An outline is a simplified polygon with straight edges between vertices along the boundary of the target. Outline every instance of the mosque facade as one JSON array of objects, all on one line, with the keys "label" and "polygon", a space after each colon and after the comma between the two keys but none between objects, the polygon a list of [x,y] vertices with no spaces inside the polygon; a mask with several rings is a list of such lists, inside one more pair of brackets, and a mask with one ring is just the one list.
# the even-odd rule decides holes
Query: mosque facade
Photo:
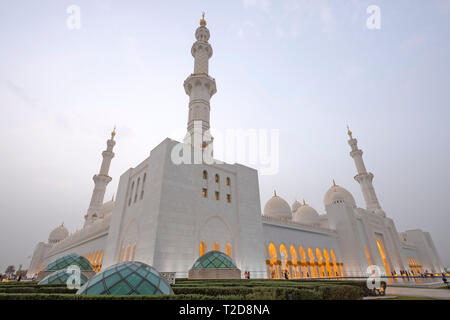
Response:
[{"label": "mosque facade", "polygon": [[55,259],[70,253],[75,253],[87,257],[96,272],[123,261],[139,261],[150,265],[162,272],[172,272],[177,277],[186,277],[193,264],[200,256],[212,250],[221,251],[231,257],[242,272],[249,271],[253,278],[306,278],[363,277],[369,275],[368,266],[377,265],[385,275],[399,275],[403,270],[416,275],[423,272],[438,273],[445,271],[430,234],[419,229],[399,232],[394,222],[380,206],[372,181],[374,176],[367,171],[357,142],[349,128],[349,144],[357,173],[355,180],[360,184],[366,208],[358,207],[351,193],[334,182],[324,196],[325,214],[320,214],[306,202],[289,204],[275,192],[261,211],[258,175],[256,170],[240,164],[229,164],[217,161],[174,162],[174,155],[182,144],[184,160],[188,154],[191,161],[198,150],[210,150],[212,155],[213,137],[209,136],[210,122],[210,99],[216,92],[216,80],[209,75],[208,66],[213,51],[209,42],[210,34],[203,17],[195,33],[196,40],[191,49],[194,60],[194,71],[184,82],[185,91],[189,98],[187,134],[182,143],[167,138],[152,150],[147,158],[121,175],[115,199],[104,202],[106,187],[112,179],[109,175],[109,168],[114,155],[115,129],[108,140],[99,173],[93,176],[94,188],[83,227],[72,234],[62,224],[51,232],[47,242],[37,243],[28,271],[29,278],[35,276]]}]

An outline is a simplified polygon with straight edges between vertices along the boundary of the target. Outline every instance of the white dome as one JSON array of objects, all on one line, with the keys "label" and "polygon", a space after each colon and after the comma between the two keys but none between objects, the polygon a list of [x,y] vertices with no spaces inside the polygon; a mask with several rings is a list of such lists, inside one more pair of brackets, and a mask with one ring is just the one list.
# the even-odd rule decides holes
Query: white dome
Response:
[{"label": "white dome", "polygon": [[356,203],[351,193],[344,188],[337,185],[333,183],[333,185],[326,193],[324,197],[324,204],[325,206],[336,203],[344,203],[348,204],[353,207],[356,207]]},{"label": "white dome", "polygon": [[296,199],[292,205],[292,212],[295,212],[301,205]]},{"label": "white dome", "polygon": [[274,217],[291,218],[292,216],[291,209],[288,203],[282,198],[278,196],[277,196],[275,192],[274,195],[271,199],[266,202],[264,209],[264,216],[270,217]]},{"label": "white dome", "polygon": [[319,222],[320,218],[318,213],[315,209],[308,205],[308,204],[305,203],[299,207],[293,214],[293,221],[300,223],[310,224],[314,224]]},{"label": "white dome", "polygon": [[62,223],[61,225],[54,229],[49,235],[48,242],[51,243],[57,243],[66,238],[69,236],[69,231],[68,233],[67,227],[66,229]]}]

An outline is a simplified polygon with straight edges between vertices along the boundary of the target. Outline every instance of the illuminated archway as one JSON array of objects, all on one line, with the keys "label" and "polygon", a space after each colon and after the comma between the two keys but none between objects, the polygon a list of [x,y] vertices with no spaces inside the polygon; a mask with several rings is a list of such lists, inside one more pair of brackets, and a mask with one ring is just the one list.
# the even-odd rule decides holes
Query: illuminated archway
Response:
[{"label": "illuminated archway", "polygon": [[387,276],[391,275],[391,273],[387,256],[386,255],[382,241],[378,238],[376,238],[376,240],[379,250],[382,260],[385,270]]},{"label": "illuminated archway", "polygon": [[307,278],[311,277],[311,273],[309,271],[307,258],[305,250],[303,246],[300,246],[299,249],[300,262],[301,268],[302,278]]},{"label": "illuminated archway", "polygon": [[205,241],[201,241],[200,244],[199,252],[199,256],[201,256],[207,252],[207,248],[206,243]]},{"label": "illuminated archway", "polygon": [[289,277],[290,279],[290,274],[288,262],[288,253],[286,248],[284,244],[281,244],[280,247],[281,264],[282,268],[282,275],[284,279],[285,277],[285,273],[287,272],[288,279]]},{"label": "illuminated archway", "polygon": [[219,251],[220,250],[220,246],[218,242],[215,242],[213,245],[213,250],[215,251]]},{"label": "illuminated archway", "polygon": [[309,261],[311,273],[311,276],[315,278],[318,276],[316,267],[316,263],[313,249],[310,247],[309,246],[308,251]]},{"label": "illuminated archway", "polygon": [[330,262],[330,258],[327,249],[324,249],[323,252],[324,257],[325,261],[326,270],[328,278],[329,277],[333,277],[333,273],[331,269]]},{"label": "illuminated archway", "polygon": [[225,253],[230,257],[232,257],[232,247],[230,243],[228,243],[226,244]]},{"label": "illuminated archway", "polygon": [[320,277],[325,277],[325,269],[322,256],[321,250],[318,248],[316,248],[316,255],[318,264],[319,276]]},{"label": "illuminated archway", "polygon": [[372,260],[370,254],[366,245],[364,245],[364,249],[365,253],[368,263],[369,266],[373,265]]},{"label": "illuminated archway", "polygon": [[336,256],[333,250],[333,249],[330,250],[330,254],[333,262],[333,269],[336,277],[343,276],[339,274],[339,269],[337,263]]},{"label": "illuminated archway", "polygon": [[292,274],[292,278],[296,278],[297,280],[300,276],[299,274],[299,270],[297,254],[295,246],[291,245],[290,248],[291,264]]},{"label": "illuminated archway", "polygon": [[272,279],[279,279],[279,272],[277,254],[277,250],[274,244],[272,243],[270,243],[268,249],[269,255],[270,273],[269,277]]}]

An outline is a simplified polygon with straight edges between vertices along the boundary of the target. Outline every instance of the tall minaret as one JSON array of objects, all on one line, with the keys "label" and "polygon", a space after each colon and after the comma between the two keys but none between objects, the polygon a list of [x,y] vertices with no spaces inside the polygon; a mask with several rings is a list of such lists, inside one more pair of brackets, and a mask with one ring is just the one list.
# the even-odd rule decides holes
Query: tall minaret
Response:
[{"label": "tall minaret", "polygon": [[[192,46],[191,53],[194,58],[194,71],[184,82],[185,91],[189,98],[189,112],[187,129],[188,135],[184,142],[192,144],[196,147],[205,147],[212,143],[212,138],[209,134],[210,122],[210,99],[216,92],[216,86],[215,79],[209,76],[208,71],[208,62],[212,55],[213,51],[211,46],[208,42],[210,37],[210,33],[206,26],[206,21],[203,13],[200,25],[195,32],[195,36],[197,40]],[[202,139],[203,135],[211,138]]]},{"label": "tall minaret", "polygon": [[108,174],[110,166],[111,161],[114,156],[113,147],[114,149],[115,143],[114,138],[116,134],[115,127],[111,134],[111,139],[107,140],[107,149],[102,152],[103,159],[100,170],[99,174],[94,175],[93,178],[95,186],[92,195],[89,207],[86,215],[85,216],[85,221],[84,226],[91,224],[98,217],[102,206],[107,185],[112,179]]},{"label": "tall minaret", "polygon": [[362,158],[363,151],[358,148],[357,143],[357,139],[352,138],[352,133],[347,125],[348,130],[348,134],[350,138],[348,142],[351,147],[352,151],[349,153],[354,160],[357,170],[358,174],[354,178],[360,185],[362,190],[363,196],[366,203],[366,208],[380,215],[385,216],[385,214],[380,205],[377,198],[372,182],[374,175],[371,173],[366,171],[366,167]]}]

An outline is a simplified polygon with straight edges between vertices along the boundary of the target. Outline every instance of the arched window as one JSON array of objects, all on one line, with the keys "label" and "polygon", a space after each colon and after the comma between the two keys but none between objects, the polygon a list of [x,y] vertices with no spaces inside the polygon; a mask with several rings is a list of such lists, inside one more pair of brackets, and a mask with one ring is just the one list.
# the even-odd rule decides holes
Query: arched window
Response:
[{"label": "arched window", "polygon": [[269,254],[269,255],[270,275],[268,276],[272,279],[279,279],[279,273],[277,255],[277,250],[274,244],[272,243],[270,243],[268,248]]},{"label": "arched window", "polygon": [[203,179],[207,180],[208,178],[208,172],[205,170],[203,170]]},{"label": "arched window", "polygon": [[136,245],[136,243],[134,243],[132,249],[131,261],[135,261]]},{"label": "arched window", "polygon": [[319,275],[317,275],[316,263],[313,249],[310,247],[309,246],[308,251],[309,260],[310,264],[311,276],[315,278]]},{"label": "arched window", "polygon": [[136,202],[138,194],[138,192],[140,184],[140,176],[137,181],[136,190],[134,197],[134,202]]},{"label": "arched window", "polygon": [[200,244],[199,256],[201,256],[206,253],[207,248],[206,243],[205,241],[201,241]]},{"label": "arched window", "polygon": [[131,187],[129,199],[128,204],[129,207],[131,205],[132,197],[134,189],[134,182],[133,180]]},{"label": "arched window", "polygon": [[218,183],[220,182],[220,178],[218,174],[216,174],[215,177],[215,182]]},{"label": "arched window", "polygon": [[386,274],[387,275],[391,275],[388,259],[382,242],[379,238],[376,238],[376,241],[379,249],[380,255],[382,259],[384,266]]},{"label": "arched window", "polygon": [[335,276],[339,277],[340,276],[335,254],[332,248],[330,251],[330,253],[332,260],[333,264],[333,268],[335,275]]},{"label": "arched window", "polygon": [[292,278],[294,278],[296,279],[300,277],[299,272],[299,268],[298,263],[297,254],[295,246],[291,245],[290,248],[291,263],[292,273]]},{"label": "arched window", "polygon": [[229,177],[227,177],[226,180],[226,185],[229,186],[231,185],[231,181]]},{"label": "arched window", "polygon": [[322,255],[321,250],[318,248],[316,248],[316,255],[318,262],[319,277],[325,277],[325,270]]},{"label": "arched window", "polygon": [[120,262],[123,262],[124,260],[124,256],[125,248],[126,247],[122,246],[120,256]]},{"label": "arched window", "polygon": [[142,184],[142,186],[140,198],[142,201],[144,194],[144,190],[146,179],[146,173],[144,173]]},{"label": "arched window", "polygon": [[330,258],[327,249],[325,249],[323,250],[323,254],[325,261],[325,265],[328,278],[329,277],[333,277],[333,273],[331,269],[330,262]]},{"label": "arched window", "polygon": [[218,242],[215,242],[213,245],[213,250],[218,251],[220,250],[220,246]]},{"label": "arched window", "polygon": [[284,244],[281,244],[280,247],[281,264],[282,268],[282,274],[283,278],[285,278],[287,274],[287,278],[290,278],[290,275],[288,263],[288,255],[287,250]]},{"label": "arched window", "polygon": [[225,252],[229,257],[232,257],[232,247],[230,243],[227,243],[226,247]]},{"label": "arched window", "polygon": [[132,246],[128,245],[126,253],[126,261],[129,261],[130,255],[130,251],[131,247]]},{"label": "arched window", "polygon": [[302,274],[302,278],[307,278],[311,277],[311,273],[308,267],[308,263],[307,259],[306,252],[303,246],[300,246],[299,249],[300,261]]},{"label": "arched window", "polygon": [[99,266],[99,270],[100,270],[102,265],[103,259],[103,249],[102,251],[101,249],[100,254],[98,262]]}]

